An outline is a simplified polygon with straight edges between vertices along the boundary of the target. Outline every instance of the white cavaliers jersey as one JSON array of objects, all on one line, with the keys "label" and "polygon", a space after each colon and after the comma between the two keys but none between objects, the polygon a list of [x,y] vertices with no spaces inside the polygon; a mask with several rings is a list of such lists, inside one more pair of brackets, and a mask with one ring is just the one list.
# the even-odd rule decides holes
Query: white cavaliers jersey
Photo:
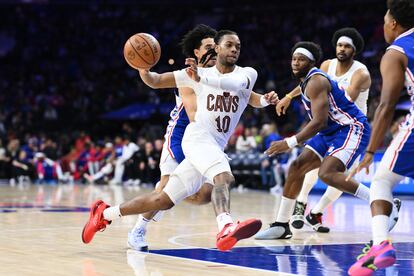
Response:
[{"label": "white cavaliers jersey", "polygon": [[[338,61],[337,58],[331,60],[329,66],[327,74],[334,80],[337,81],[338,85],[342,90],[346,90],[349,86],[351,82],[352,77],[355,72],[360,69],[364,69],[368,71],[366,66],[360,62],[355,60],[352,65],[346,73],[341,76],[336,76],[336,69]],[[367,113],[367,102],[369,94],[369,88],[361,92],[355,101],[355,103],[360,110],[366,115]]]},{"label": "white cavaliers jersey", "polygon": [[245,87],[238,89],[233,88],[225,89],[215,87],[198,82],[193,81],[187,74],[184,69],[179,71],[174,71],[175,80],[178,88],[185,87],[189,87],[193,89],[197,98],[197,110],[195,116],[195,124],[197,127],[207,131],[222,149],[224,148],[237,125],[243,112],[249,101],[252,89],[257,78],[257,73],[253,68],[236,66],[234,70],[230,73],[223,74],[219,72],[215,66],[210,68],[198,68],[198,73],[200,77],[226,79],[227,81],[234,78],[235,82],[240,81],[240,79],[247,79]]}]

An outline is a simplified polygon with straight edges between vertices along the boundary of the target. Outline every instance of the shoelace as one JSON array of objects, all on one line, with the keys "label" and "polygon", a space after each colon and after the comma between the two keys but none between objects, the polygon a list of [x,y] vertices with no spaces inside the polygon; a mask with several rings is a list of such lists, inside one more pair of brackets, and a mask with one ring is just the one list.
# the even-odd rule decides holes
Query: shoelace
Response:
[{"label": "shoelace", "polygon": [[145,236],[145,230],[140,228],[135,234],[134,232],[133,238],[135,242],[138,241],[144,240],[143,239],[144,234]]},{"label": "shoelace", "polygon": [[372,241],[369,242],[371,243],[366,243],[364,249],[363,247],[362,252],[361,254],[357,256],[357,260],[358,260],[367,255],[367,254],[371,248],[372,246]]},{"label": "shoelace", "polygon": [[303,216],[305,209],[305,205],[299,202],[295,205],[294,214],[302,214]]}]

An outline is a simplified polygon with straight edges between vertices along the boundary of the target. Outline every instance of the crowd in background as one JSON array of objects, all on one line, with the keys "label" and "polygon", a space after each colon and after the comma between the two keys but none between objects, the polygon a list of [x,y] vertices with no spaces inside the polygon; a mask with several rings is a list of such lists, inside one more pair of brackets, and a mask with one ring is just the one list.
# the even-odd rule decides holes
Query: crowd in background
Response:
[{"label": "crowd in background", "polygon": [[[330,39],[334,31],[343,27],[356,27],[364,37],[366,46],[363,53],[355,58],[367,65],[372,77],[368,117],[372,118],[379,98],[380,86],[379,61],[386,47],[383,37],[382,24],[386,9],[385,2],[379,4],[374,0],[354,1],[323,1],[320,6],[311,1],[265,2],[229,1],[218,6],[214,0],[198,5],[182,1],[147,1],[118,3],[114,1],[100,2],[80,2],[66,1],[36,4],[3,4],[0,13],[2,23],[0,27],[0,177],[17,181],[28,178],[41,182],[49,179],[64,181],[84,180],[84,174],[92,175],[109,162],[115,162],[116,156],[110,161],[110,152],[121,146],[118,138],[127,136],[140,148],[125,166],[124,178],[155,184],[159,174],[158,165],[163,135],[169,115],[156,113],[147,120],[140,120],[124,123],[102,119],[103,114],[133,103],[172,103],[175,97],[170,89],[154,91],[139,80],[138,73],[127,65],[122,54],[123,46],[128,37],[137,32],[151,33],[159,40],[162,50],[161,60],[153,70],[163,72],[182,68],[184,58],[178,46],[181,37],[198,23],[204,23],[218,29],[225,28],[238,32],[242,43],[239,65],[255,67],[259,76],[254,90],[260,92],[277,91],[281,97],[297,85],[290,74],[290,49],[298,41],[311,40],[320,44],[326,58],[333,58],[335,53]],[[285,117],[277,117],[272,107],[260,110],[248,108],[228,145],[228,152],[252,152],[261,153],[274,141],[295,133],[306,121],[305,112],[299,100],[294,100]],[[261,183],[268,183],[265,177],[276,162],[260,155]],[[113,171],[105,177],[112,178]],[[171,58],[175,63],[168,63]]]}]

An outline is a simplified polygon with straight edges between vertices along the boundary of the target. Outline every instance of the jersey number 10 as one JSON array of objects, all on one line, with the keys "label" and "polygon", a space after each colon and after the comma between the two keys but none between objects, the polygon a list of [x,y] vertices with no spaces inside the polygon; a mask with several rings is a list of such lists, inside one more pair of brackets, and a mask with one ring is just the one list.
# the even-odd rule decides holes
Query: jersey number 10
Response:
[{"label": "jersey number 10", "polygon": [[219,115],[215,120],[217,124],[217,131],[220,132],[227,133],[229,129],[230,125],[230,117],[228,116],[224,116],[222,119]]}]

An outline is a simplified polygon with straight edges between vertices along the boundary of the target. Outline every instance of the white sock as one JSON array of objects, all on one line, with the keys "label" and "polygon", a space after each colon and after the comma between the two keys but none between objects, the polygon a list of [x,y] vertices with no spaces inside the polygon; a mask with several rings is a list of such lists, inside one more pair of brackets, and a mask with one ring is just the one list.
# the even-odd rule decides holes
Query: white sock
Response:
[{"label": "white sock", "polygon": [[359,184],[358,188],[354,195],[355,196],[363,200],[369,201],[369,199],[370,189],[364,185],[363,184]]},{"label": "white sock", "polygon": [[287,198],[282,196],[282,198],[279,209],[276,221],[279,222],[283,223],[287,223],[290,219],[292,215],[296,200],[294,199]]},{"label": "white sock", "polygon": [[121,213],[120,212],[120,207],[119,205],[115,205],[117,206],[110,207],[104,210],[103,214],[105,219],[109,221],[111,221],[118,218],[122,217]]},{"label": "white sock", "polygon": [[233,221],[229,213],[224,212],[224,213],[219,214],[216,219],[218,224],[219,232],[224,228],[224,226],[230,223],[233,223]]},{"label": "white sock", "polygon": [[153,217],[152,220],[156,222],[158,222],[162,219],[164,212],[165,211],[160,210],[158,211],[157,212]]},{"label": "white sock", "polygon": [[319,169],[315,169],[305,174],[305,178],[304,179],[302,188],[298,197],[297,200],[298,201],[306,204],[307,202],[308,196],[311,190],[317,181],[318,179],[318,173]]},{"label": "white sock", "polygon": [[323,213],[323,211],[332,201],[324,194],[320,199],[316,205],[311,209],[311,213],[314,214]]},{"label": "white sock", "polygon": [[388,239],[389,219],[389,217],[385,215],[377,215],[372,218],[372,224],[371,222],[372,227],[373,239],[373,243],[374,245],[378,245],[383,241]]},{"label": "white sock", "polygon": [[145,229],[146,229],[147,225],[147,224],[151,221],[142,216],[144,215],[139,215],[139,217],[134,227],[136,229],[140,228]]}]

